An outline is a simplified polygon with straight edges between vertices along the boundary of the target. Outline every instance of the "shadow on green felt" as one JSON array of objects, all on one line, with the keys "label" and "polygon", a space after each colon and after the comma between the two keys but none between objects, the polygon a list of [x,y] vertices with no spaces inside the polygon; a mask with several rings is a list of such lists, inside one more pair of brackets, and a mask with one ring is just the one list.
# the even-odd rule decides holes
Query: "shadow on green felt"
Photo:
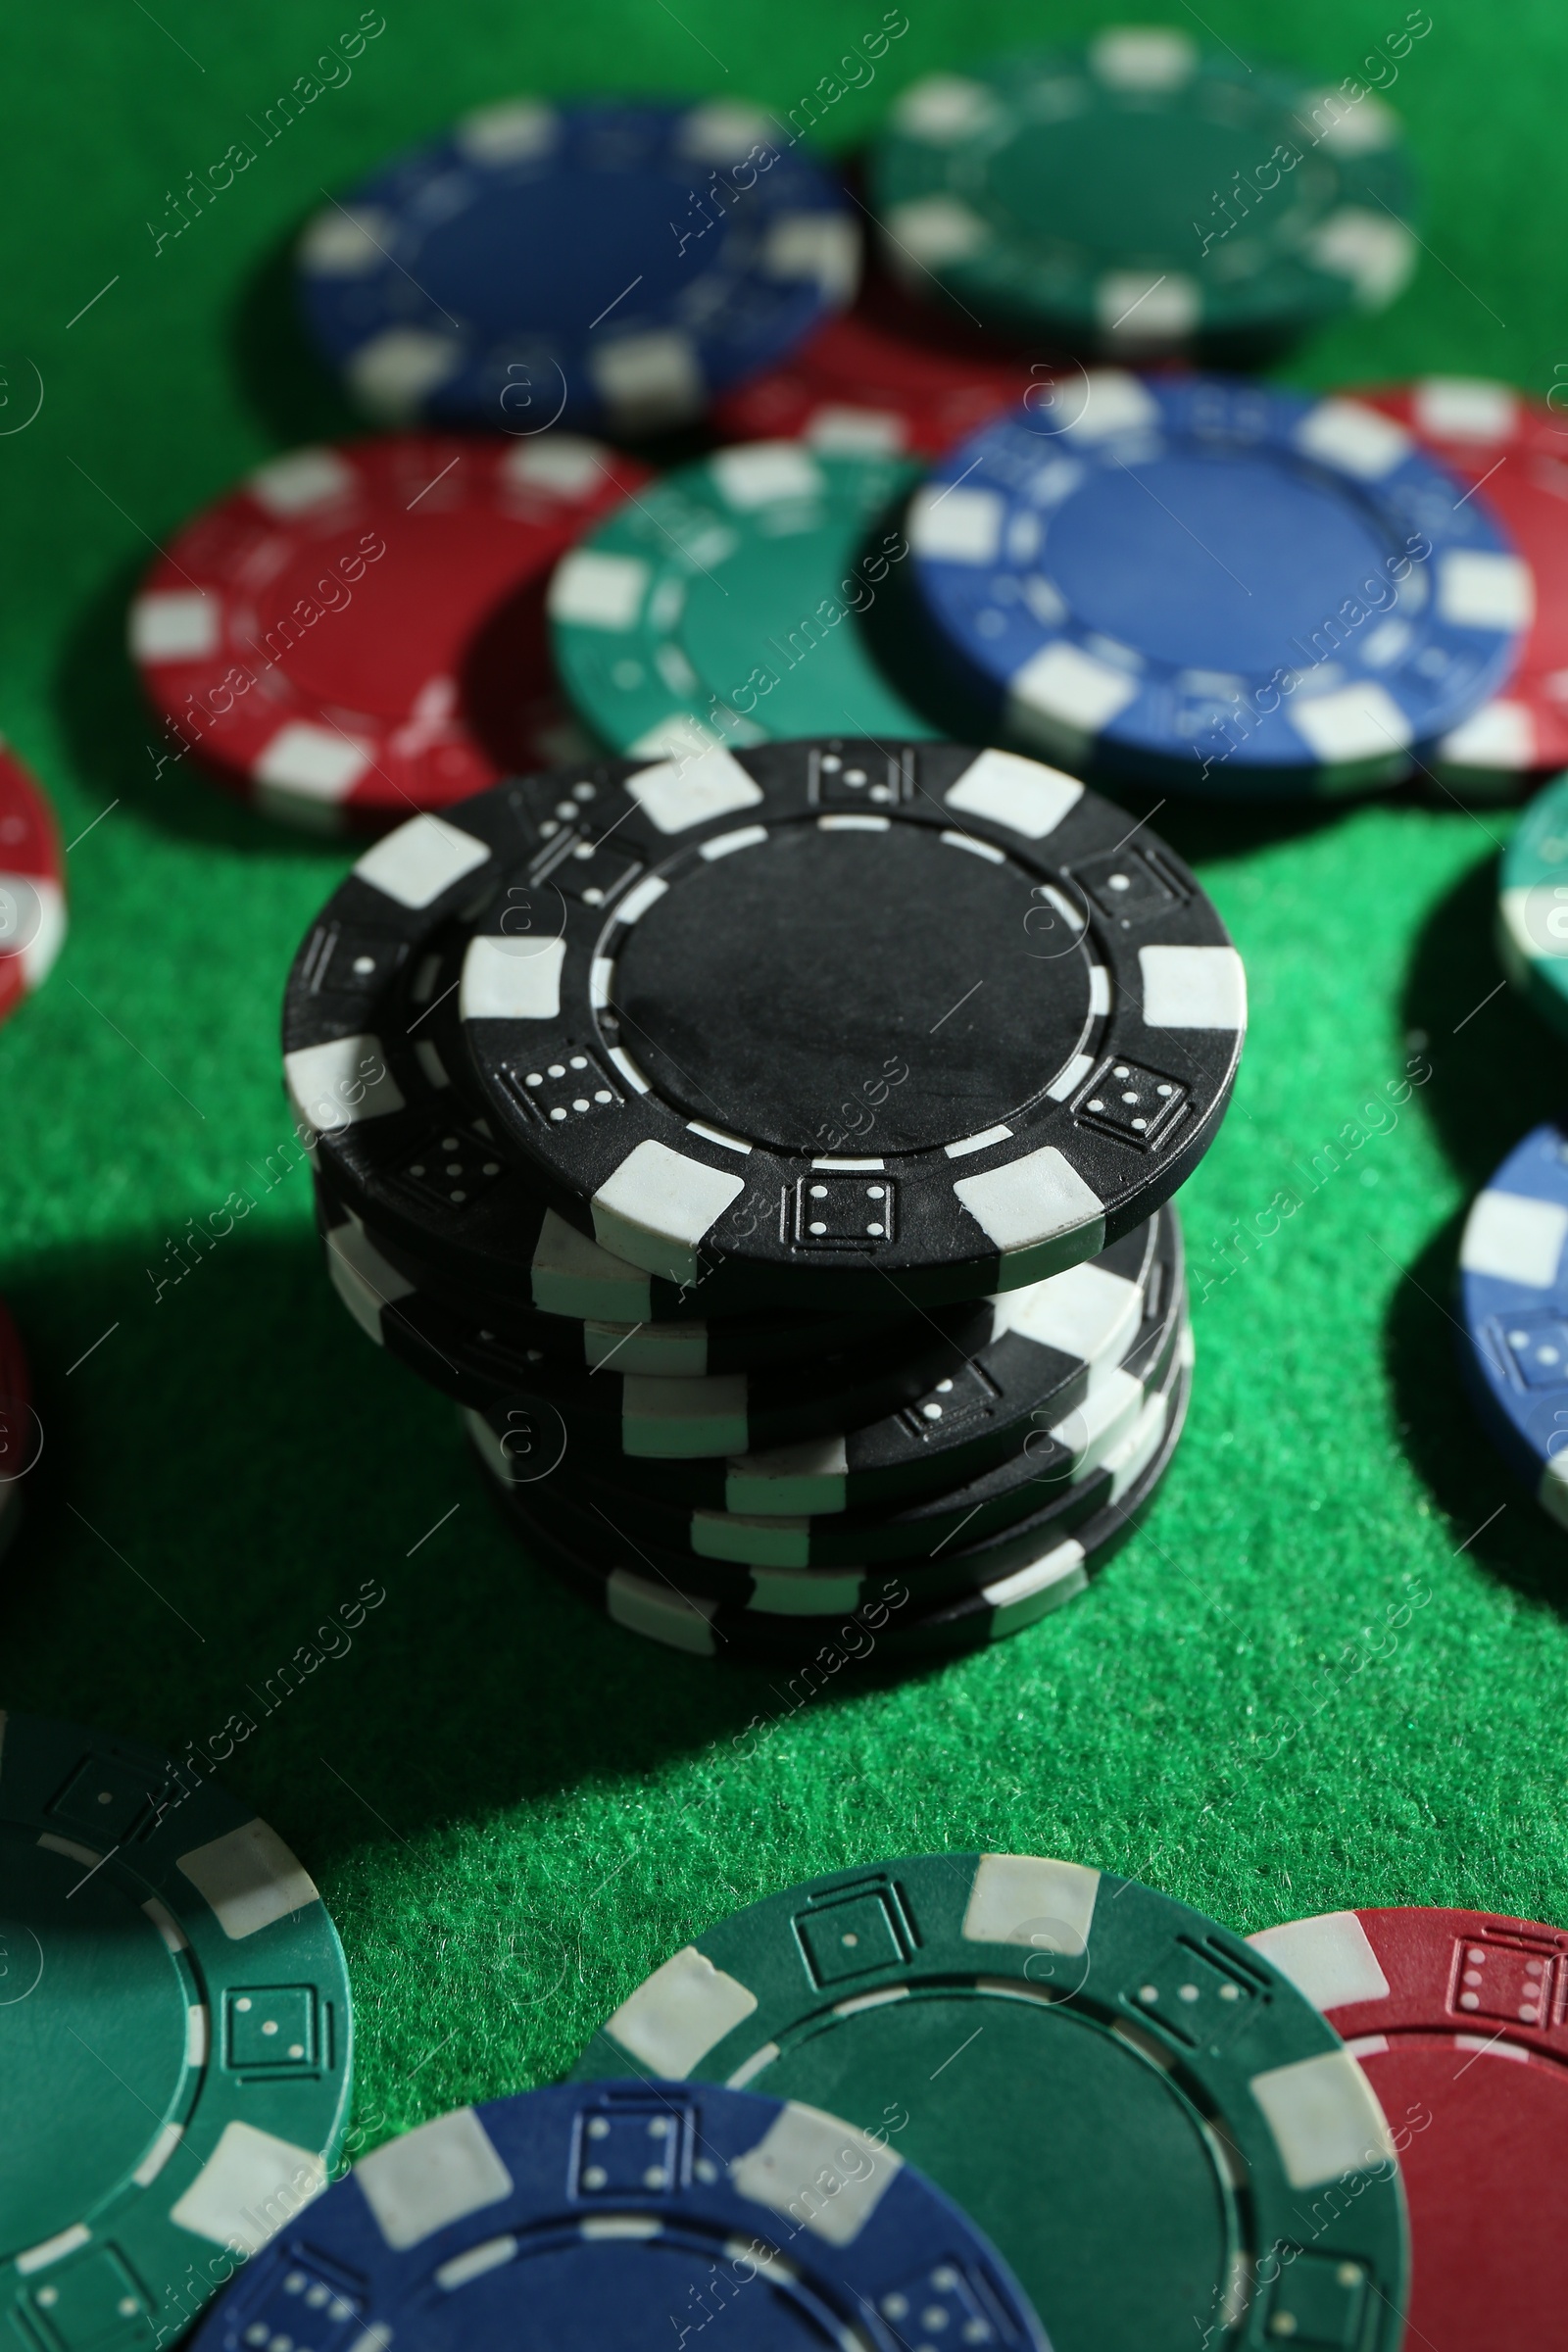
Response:
[{"label": "shadow on green felt", "polygon": [[[1568,1091],[1562,1050],[1502,977],[1493,941],[1496,863],[1489,850],[1434,906],[1416,939],[1399,1006],[1411,1053],[1425,1054],[1433,1075],[1414,1096],[1469,1196],[1480,1190],[1508,1152],[1536,1124],[1562,1113]],[[1532,1599],[1568,1610],[1568,1563],[1563,1537],[1504,1467],[1479,1426],[1459,1380],[1455,1352],[1463,1329],[1453,1290],[1459,1241],[1469,1201],[1427,1242],[1394,1293],[1385,1327],[1386,1355],[1402,1435],[1410,1458],[1455,1529],[1455,1542],[1495,1576]]]},{"label": "shadow on green felt", "polygon": [[1385,1325],[1385,1352],[1400,1435],[1406,1453],[1453,1529],[1453,1547],[1531,1601],[1568,1613],[1568,1549],[1563,1530],[1547,1519],[1526,1488],[1512,1477],[1482,1431],[1462,1386],[1455,1355],[1460,1330],[1453,1296],[1454,1267],[1464,1211],[1459,1212],[1426,1245],[1394,1293]]},{"label": "shadow on green felt", "polygon": [[1480,1189],[1512,1147],[1535,1125],[1562,1114],[1568,1102],[1568,1066],[1561,1044],[1504,980],[1494,945],[1496,860],[1489,849],[1432,909],[1415,940],[1399,1007],[1404,1031],[1432,1065],[1432,1077],[1415,1095],[1455,1171],[1471,1191]]},{"label": "shadow on green felt", "polygon": [[[586,1781],[638,1779],[708,1746],[724,1756],[748,1723],[790,1711],[785,1676],[756,1675],[660,1649],[601,1620],[530,1567],[499,1523],[451,1405],[377,1352],[335,1299],[309,1233],[235,1228],[155,1301],[146,1267],[173,1272],[162,1236],[138,1258],[129,1245],[35,1256],[5,1285],[31,1355],[45,1448],[26,1484],[24,1521],[0,1578],[0,1653],[7,1661],[3,1704],[100,1724],[175,1750],[222,1746],[232,1716],[253,1727],[219,1767],[317,1870],[520,1800],[566,1794]],[[364,1610],[366,1585],[385,1597]]]},{"label": "shadow on green felt", "polygon": [[126,642],[127,612],[147,566],[141,559],[116,568],[78,610],[64,635],[52,682],[53,709],[82,788],[161,833],[212,849],[342,860],[344,843],[341,836],[319,836],[274,821],[246,807],[203,774],[193,756],[172,752],[170,735],[145,702]]},{"label": "shadow on green felt", "polygon": [[281,451],[304,443],[362,435],[369,429],[364,416],[352,408],[329,370],[318,361],[305,331],[295,297],[293,256],[305,220],[305,216],[270,248],[239,289],[227,319],[227,347],[236,393]]}]

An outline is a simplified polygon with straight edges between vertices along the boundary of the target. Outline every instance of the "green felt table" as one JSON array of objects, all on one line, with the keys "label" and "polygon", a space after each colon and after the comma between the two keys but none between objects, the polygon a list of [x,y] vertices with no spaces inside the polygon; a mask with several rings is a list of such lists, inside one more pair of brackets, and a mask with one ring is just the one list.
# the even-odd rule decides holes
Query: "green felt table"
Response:
[{"label": "green felt table", "polygon": [[[590,0],[568,11],[394,0],[346,79],[268,141],[266,111],[357,18],[354,1],[285,0],[226,12],[165,0],[59,20],[38,9],[12,16],[5,185],[2,729],[55,794],[70,849],[71,940],[49,984],[0,1035],[6,1148],[0,1276],[31,1348],[44,1440],[19,1543],[0,1573],[0,1701],[210,1753],[304,1858],[341,1925],[359,2000],[358,2145],[466,2100],[550,2079],[644,1972],[714,1916],[803,1877],[888,1854],[947,1846],[1054,1853],[1143,1877],[1244,1930],[1346,1904],[1456,1904],[1568,1919],[1566,1542],[1496,1465],[1456,1389],[1449,1281],[1465,1202],[1515,1140],[1559,1101],[1560,1047],[1504,992],[1489,940],[1494,863],[1509,818],[1413,799],[1271,817],[1172,807],[1157,821],[1199,866],[1247,957],[1254,1016],[1233,1112],[1183,1200],[1194,1280],[1198,1378],[1189,1430],[1148,1527],[1085,1598],[994,1651],[898,1683],[850,1665],[820,1688],[662,1651],[589,1614],[527,1566],[487,1502],[450,1407],[369,1348],[324,1281],[278,1082],[276,1005],[290,953],[350,855],[231,808],[159,751],[122,653],[125,599],[156,541],[257,462],[348,421],[299,350],[286,300],[288,242],[321,194],[469,106],[532,85],[752,95],[786,113],[881,16],[873,6]],[[1311,386],[1442,369],[1497,375],[1544,395],[1568,364],[1562,302],[1568,22],[1553,0],[1450,1],[1404,61],[1396,89],[1430,191],[1419,278],[1391,311],[1326,334],[1285,371]],[[1095,8],[924,0],[868,83],[826,114],[823,142],[853,147],[913,75],[1030,34],[1102,22]],[[1404,20],[1395,0],[1326,0],[1290,22],[1297,57],[1336,80]],[[258,160],[175,238],[170,197],[239,139]],[[1279,11],[1206,0],[1218,37],[1263,46]]]}]

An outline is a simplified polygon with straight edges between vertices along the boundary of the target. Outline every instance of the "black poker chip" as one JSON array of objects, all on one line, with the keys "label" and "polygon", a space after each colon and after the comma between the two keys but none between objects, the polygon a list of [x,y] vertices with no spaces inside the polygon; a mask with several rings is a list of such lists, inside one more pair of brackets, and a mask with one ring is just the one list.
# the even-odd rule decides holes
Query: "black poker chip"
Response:
[{"label": "black poker chip", "polygon": [[[1047,1430],[1086,1399],[1094,1352],[1132,1343],[1141,1320],[1146,1270],[1154,1256],[1159,1220],[1152,1220],[1102,1254],[1095,1267],[1110,1279],[1099,1283],[1092,1310],[1095,1344],[1085,1340],[1086,1315],[1071,1303],[1064,1317],[1057,1312],[1051,1279],[998,1298],[998,1333],[927,1394],[891,1411],[845,1424],[807,1443],[725,1459],[645,1460],[637,1464],[636,1491],[678,1506],[743,1515],[821,1516],[879,1507],[946,1489],[1017,1451],[1032,1429]],[[483,1409],[494,1445],[515,1459],[519,1444],[531,1476],[546,1430],[558,1430],[560,1459],[592,1440],[535,1387]]]},{"label": "black poker chip", "polygon": [[623,1628],[669,1647],[754,1665],[820,1658],[826,1665],[908,1665],[976,1650],[1028,1626],[1086,1590],[1091,1577],[1137,1529],[1169,1464],[1180,1437],[1191,1396],[1192,1358],[1183,1350],[1166,1388],[1152,1396],[1135,1442],[1129,1444],[1119,1489],[1111,1480],[1094,1511],[1073,1523],[1044,1522],[1034,1534],[995,1550],[984,1580],[926,1601],[910,1580],[893,1572],[859,1580],[821,1613],[800,1614],[730,1605],[653,1574],[629,1552],[626,1564],[607,1569],[560,1541],[532,1518],[523,1521],[513,1497],[504,1501],[532,1558],[560,1582]]},{"label": "black poker chip", "polygon": [[458,1007],[490,1121],[567,1216],[619,1255],[674,1282],[706,1281],[724,1303],[871,1298],[891,1281],[923,1300],[1019,1287],[1091,1255],[1159,1206],[1208,1147],[1235,1076],[1245,1025],[1244,970],[1220,919],[1193,875],[1145,828],[1131,841],[1125,813],[1062,772],[1007,752],[818,740],[621,765],[584,780],[566,800],[548,778],[521,787],[538,837],[494,891],[465,954]]},{"label": "black poker chip", "polygon": [[[480,1390],[510,1387],[527,1378],[540,1356],[579,1367],[691,1378],[814,1360],[854,1348],[897,1341],[915,1348],[930,1330],[919,1310],[899,1315],[822,1314],[774,1308],[742,1317],[655,1319],[543,1309],[465,1286],[429,1257],[354,1212],[318,1169],[315,1181],[317,1222],[329,1272],[346,1304],[374,1341],[452,1395],[468,1394],[467,1366],[475,1369]],[[587,1273],[572,1294],[572,1263],[606,1256],[556,1218],[541,1236],[533,1266],[534,1285],[552,1297],[576,1296],[580,1309],[595,1302],[580,1292],[596,1278]],[[437,1376],[449,1368],[466,1386]]]},{"label": "black poker chip", "polygon": [[944,1513],[943,1523],[910,1525],[911,1514],[890,1515],[905,1524],[877,1526],[868,1513],[837,1524],[870,1538],[833,1566],[742,1565],[662,1543],[658,1518],[629,1491],[572,1475],[569,1455],[549,1475],[509,1480],[507,1455],[486,1443],[487,1425],[470,1415],[469,1430],[525,1541],[537,1534],[608,1573],[617,1567],[724,1605],[771,1615],[815,1614],[855,1605],[902,1581],[924,1606],[947,1594],[965,1592],[1026,1564],[1122,1491],[1152,1446],[1151,1405],[1170,1396],[1189,1339],[1184,1293],[1106,1385],[1106,1408],[1084,1446],[1060,1449],[1060,1477],[1017,1479],[989,1502]]},{"label": "black poker chip", "polygon": [[[1062,772],[1015,755],[952,746],[807,742],[710,752],[695,760],[605,762],[514,783],[400,828],[361,858],[297,956],[285,999],[285,1064],[296,1114],[344,1199],[513,1297],[528,1300],[545,1205],[649,1279],[646,1311],[721,1313],[773,1303],[880,1311],[1020,1287],[1097,1253],[1167,1200],[1210,1145],[1234,1080],[1246,1019],[1243,967],[1217,914],[1190,871],[1147,829]],[[467,926],[458,1004],[479,1120],[413,1022],[444,924]]]},{"label": "black poker chip", "polygon": [[[736,1514],[713,1509],[686,1509],[637,1484],[630,1464],[605,1484],[587,1482],[568,1453],[541,1480],[537,1453],[525,1453],[519,1463],[525,1507],[593,1513],[595,1541],[603,1544],[607,1529],[629,1531],[641,1551],[683,1582],[727,1594],[803,1576],[808,1589],[815,1571],[858,1572],[896,1561],[922,1575],[960,1548],[1004,1533],[1089,1480],[1132,1429],[1149,1392],[1164,1379],[1186,1308],[1179,1229],[1173,1207],[1155,1220],[1161,1244],[1149,1266],[1136,1334],[1091,1360],[1083,1396],[1054,1421],[1030,1420],[1006,1455],[958,1484],[883,1505],[815,1514]],[[492,1425],[471,1414],[470,1432],[493,1473],[506,1481],[513,1465]]]}]

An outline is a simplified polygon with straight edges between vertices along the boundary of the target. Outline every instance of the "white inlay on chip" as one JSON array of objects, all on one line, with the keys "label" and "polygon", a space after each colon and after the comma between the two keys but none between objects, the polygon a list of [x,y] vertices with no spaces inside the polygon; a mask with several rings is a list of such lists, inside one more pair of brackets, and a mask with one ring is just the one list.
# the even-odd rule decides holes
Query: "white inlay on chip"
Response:
[{"label": "white inlay on chip", "polygon": [[416,2127],[359,2160],[353,2175],[389,2248],[406,2251],[441,2230],[511,2195],[514,2182],[474,2109],[466,2106]]},{"label": "white inlay on chip", "polygon": [[757,1996],[691,1945],[679,1950],[644,1981],[607,2022],[605,2032],[657,2076],[674,2080],[685,2079],[728,2034],[757,2012]]},{"label": "white inlay on chip", "polygon": [[1248,1939],[1320,2010],[1326,2013],[1344,2005],[1389,1998],[1391,1987],[1360,1919],[1351,1910],[1296,1921],[1252,1936]]}]

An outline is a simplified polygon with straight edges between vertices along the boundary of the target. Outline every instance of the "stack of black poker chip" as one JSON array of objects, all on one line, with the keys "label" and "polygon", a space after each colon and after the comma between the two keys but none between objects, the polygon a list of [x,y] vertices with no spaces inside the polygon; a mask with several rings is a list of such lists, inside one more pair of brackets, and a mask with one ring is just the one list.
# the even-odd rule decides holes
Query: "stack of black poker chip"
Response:
[{"label": "stack of black poker chip", "polygon": [[333,1283],[368,1334],[466,1408],[476,1450],[530,1555],[623,1624],[683,1648],[748,1657],[810,1653],[851,1614],[890,1656],[941,1653],[996,1639],[1069,1596],[1136,1522],[1175,1448],[1190,1391],[1192,1355],[1174,1194],[1215,1137],[1245,1034],[1245,976],[1217,914],[1189,870],[1146,829],[1063,772],[1002,751],[825,740],[595,763],[513,781],[377,842],[326,905],[293,963],[284,1007],[285,1073],[297,1119],[314,1140],[318,1219]]}]

